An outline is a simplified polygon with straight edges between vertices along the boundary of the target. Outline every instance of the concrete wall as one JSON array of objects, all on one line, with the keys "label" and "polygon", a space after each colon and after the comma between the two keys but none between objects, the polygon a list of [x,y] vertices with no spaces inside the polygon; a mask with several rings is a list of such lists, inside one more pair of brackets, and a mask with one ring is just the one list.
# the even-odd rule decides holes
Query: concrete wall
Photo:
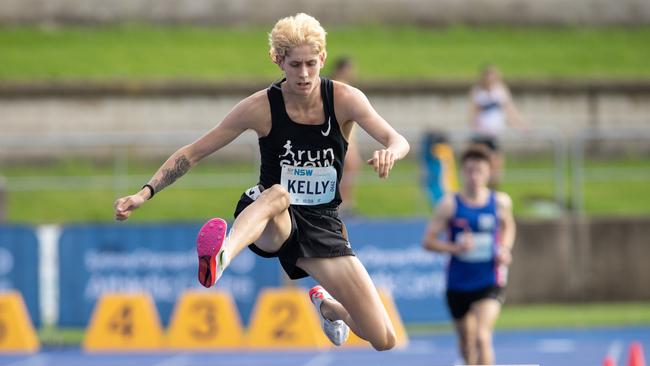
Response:
[{"label": "concrete wall", "polygon": [[568,240],[571,232],[571,225],[566,221],[558,220],[556,221],[522,221],[518,222],[517,238],[513,252],[513,263],[509,273],[508,296],[508,301],[517,302],[552,301],[566,301],[570,299],[573,287],[566,282],[574,276],[572,241]]},{"label": "concrete wall", "polygon": [[650,218],[603,218],[581,219],[574,218],[548,221],[519,220],[518,225],[518,234],[513,254],[515,259],[511,268],[508,292],[508,300],[515,303],[530,302],[627,301],[650,300]]},{"label": "concrete wall", "polygon": [[[19,135],[42,136],[65,132],[120,132],[134,134],[152,132],[206,131],[220,121],[239,100],[254,91],[266,87],[261,84],[230,87],[217,85],[123,86],[34,86],[0,85],[0,127],[4,136]],[[551,128],[566,136],[571,137],[587,129],[611,128],[646,129],[650,120],[650,84],[620,85],[577,84],[561,87],[543,84],[513,83],[513,92],[516,103],[531,127]],[[469,84],[424,84],[417,86],[360,85],[380,114],[399,130],[416,138],[423,130],[436,129],[451,131],[466,130],[468,126],[468,105],[467,94]]]},{"label": "concrete wall", "polygon": [[629,25],[648,24],[650,20],[650,3],[646,0],[542,0],[354,0],[291,0],[279,1],[257,0],[36,0],[0,0],[0,23],[108,23],[125,22],[182,23],[236,25],[262,24],[268,27],[281,17],[303,11],[314,15],[327,25],[366,22],[437,25],[455,23],[478,24],[512,24],[575,25],[588,24],[603,25],[620,24]]},{"label": "concrete wall", "polygon": [[600,300],[617,299],[629,300],[639,298],[650,299],[650,220],[637,218],[630,219],[595,219],[589,227],[589,248],[585,250],[594,254],[586,267],[588,280],[585,281],[591,298]]}]

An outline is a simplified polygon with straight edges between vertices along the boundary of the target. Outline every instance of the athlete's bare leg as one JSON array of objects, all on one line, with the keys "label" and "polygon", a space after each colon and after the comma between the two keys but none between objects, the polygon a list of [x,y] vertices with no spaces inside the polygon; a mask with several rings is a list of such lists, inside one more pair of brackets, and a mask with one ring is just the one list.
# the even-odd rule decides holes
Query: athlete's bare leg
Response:
[{"label": "athlete's bare leg", "polygon": [[498,151],[493,151],[491,154],[491,171],[489,180],[488,185],[491,189],[497,190],[502,180],[504,170],[505,166],[505,158],[502,152]]},{"label": "athlete's bare leg", "polygon": [[394,347],[396,341],[394,328],[382,303],[375,287],[369,275],[356,256],[343,256],[330,258],[300,258],[296,264],[304,270],[330,293],[337,300],[325,300],[321,306],[322,315],[331,320],[342,320],[360,337],[370,342],[376,350],[388,350]]},{"label": "athlete's bare leg", "polygon": [[472,306],[471,312],[475,314],[477,319],[478,364],[488,365],[489,364],[494,364],[495,360],[494,354],[493,343],[492,339],[494,326],[500,312],[501,306],[500,302],[494,299],[484,299],[477,302]]},{"label": "athlete's bare leg", "polygon": [[235,220],[232,225],[227,243],[227,249],[230,259],[234,258],[242,249],[253,243],[260,249],[270,253],[276,252],[289,237],[291,230],[291,219],[288,211],[289,203],[289,193],[280,185],[275,185],[264,190],[257,199],[242,211]]},{"label": "athlete's bare leg", "polygon": [[461,354],[464,359],[466,364],[471,365],[476,365],[478,360],[477,343],[477,334],[478,320],[475,314],[471,310],[462,318],[454,321],[455,327],[457,332],[459,349]]}]

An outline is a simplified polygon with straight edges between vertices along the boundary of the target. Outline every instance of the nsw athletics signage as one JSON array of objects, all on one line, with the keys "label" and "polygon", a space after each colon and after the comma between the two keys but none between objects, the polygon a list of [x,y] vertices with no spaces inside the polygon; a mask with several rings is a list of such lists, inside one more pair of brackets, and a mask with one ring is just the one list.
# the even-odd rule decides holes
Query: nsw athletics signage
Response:
[{"label": "nsw athletics signage", "polygon": [[35,229],[27,226],[0,226],[0,292],[4,292],[14,290],[19,291],[24,300],[31,318],[35,325],[40,325],[39,292],[39,245]]},{"label": "nsw athletics signage", "polygon": [[[114,224],[110,225],[83,225],[66,227],[62,232],[59,248],[60,287],[59,326],[86,326],[95,303],[102,294],[109,292],[148,292],[155,302],[163,323],[167,323],[178,297],[187,289],[204,289],[197,281],[197,263],[195,239],[201,224],[151,224],[145,225]],[[268,260],[259,257],[245,249],[232,263],[217,284],[218,288],[232,293],[244,320],[246,321],[261,287],[280,286],[279,267],[276,260]]]}]

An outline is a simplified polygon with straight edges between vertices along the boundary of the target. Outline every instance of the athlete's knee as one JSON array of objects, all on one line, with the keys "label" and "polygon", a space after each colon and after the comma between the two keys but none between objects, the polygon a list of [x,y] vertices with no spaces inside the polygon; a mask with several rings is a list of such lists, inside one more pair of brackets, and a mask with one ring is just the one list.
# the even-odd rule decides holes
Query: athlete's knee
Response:
[{"label": "athlete's knee", "polygon": [[384,336],[379,339],[371,340],[371,344],[374,349],[378,351],[386,351],[391,349],[395,347],[396,343],[396,336],[394,331],[392,328],[388,327],[385,332]]},{"label": "athlete's knee", "polygon": [[483,349],[488,348],[492,346],[492,333],[490,329],[480,329],[477,333],[477,343],[479,347]]},{"label": "athlete's knee", "polygon": [[475,341],[475,338],[469,337],[469,335],[460,333],[458,337],[458,346],[461,352],[461,353],[465,354],[471,352],[474,348],[476,346],[473,342]]},{"label": "athlete's knee", "polygon": [[465,356],[466,355],[472,350],[472,346],[471,348],[468,343],[464,342],[458,342],[458,348],[461,354]]},{"label": "athlete's knee", "polygon": [[276,184],[265,190],[261,194],[260,198],[266,201],[266,204],[271,205],[275,208],[280,211],[284,210],[288,208],[290,204],[290,197],[288,192],[281,184]]}]

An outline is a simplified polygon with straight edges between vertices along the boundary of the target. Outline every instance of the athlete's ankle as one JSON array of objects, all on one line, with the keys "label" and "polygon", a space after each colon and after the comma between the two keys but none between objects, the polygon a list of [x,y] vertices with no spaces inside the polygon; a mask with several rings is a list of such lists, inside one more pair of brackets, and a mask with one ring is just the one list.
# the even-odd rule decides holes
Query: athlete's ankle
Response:
[{"label": "athlete's ankle", "polygon": [[219,264],[223,272],[229,265],[232,259],[230,255],[231,252],[229,242],[230,244],[230,235],[228,235],[224,241],[223,249],[219,255],[219,258],[217,258]]},{"label": "athlete's ankle", "polygon": [[320,306],[321,313],[326,320],[333,321],[340,320],[341,318],[337,312],[336,311],[335,307],[335,303],[333,299],[330,299],[326,298],[328,299],[323,299]]}]

